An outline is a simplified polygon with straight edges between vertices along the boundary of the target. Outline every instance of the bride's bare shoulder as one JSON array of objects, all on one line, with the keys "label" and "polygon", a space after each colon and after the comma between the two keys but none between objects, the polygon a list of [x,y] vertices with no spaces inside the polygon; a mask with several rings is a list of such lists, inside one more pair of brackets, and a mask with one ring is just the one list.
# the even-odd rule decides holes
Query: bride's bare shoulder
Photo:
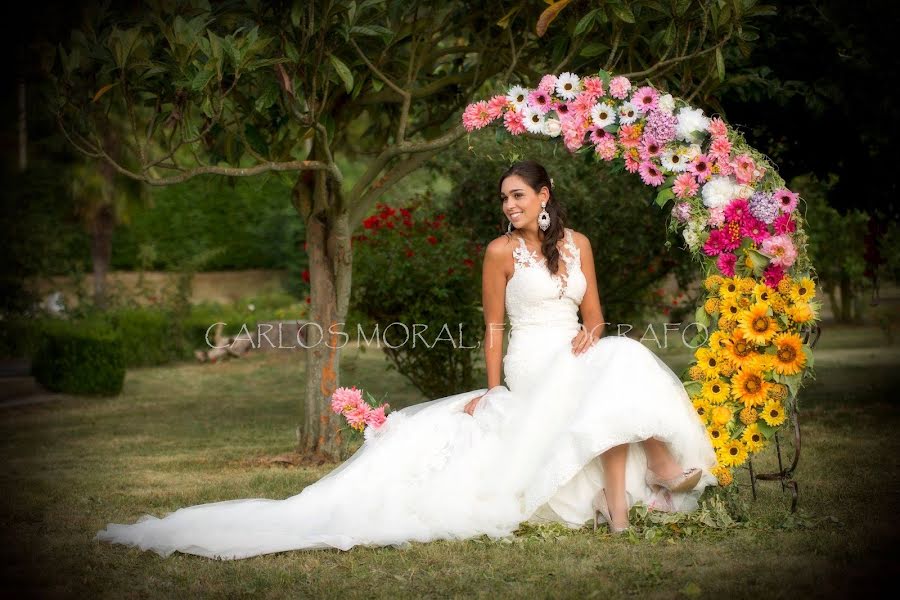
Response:
[{"label": "bride's bare shoulder", "polygon": [[591,245],[589,239],[583,234],[573,229],[569,228],[572,234],[572,238],[576,246],[580,250],[584,251],[585,250],[590,251]]},{"label": "bride's bare shoulder", "polygon": [[515,238],[511,235],[502,235],[489,242],[485,251],[485,258],[498,259],[503,259],[511,255],[512,251],[515,246]]}]

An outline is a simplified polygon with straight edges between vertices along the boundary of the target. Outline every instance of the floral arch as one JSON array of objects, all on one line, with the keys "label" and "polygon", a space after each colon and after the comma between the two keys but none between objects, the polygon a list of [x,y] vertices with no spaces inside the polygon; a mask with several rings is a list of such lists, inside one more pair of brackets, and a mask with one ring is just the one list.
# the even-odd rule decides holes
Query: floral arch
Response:
[{"label": "floral arch", "polygon": [[715,447],[719,463],[714,471],[722,486],[733,483],[733,470],[765,447],[780,429],[796,423],[797,397],[806,376],[814,377],[809,334],[818,329],[820,304],[816,299],[815,271],[808,258],[803,216],[798,211],[799,195],[789,189],[765,156],[748,146],[741,135],[721,119],[705,117],[702,110],[649,85],[635,88],[627,78],[602,71],[583,78],[569,72],[545,75],[534,90],[516,85],[503,94],[468,105],[461,119],[469,132],[496,124],[514,136],[528,133],[560,138],[570,154],[592,153],[596,160],[638,175],[644,183],[657,189],[656,205],[665,210],[672,201],[668,230],[680,233],[694,260],[700,265],[705,295],[694,313],[701,330],[690,343],[696,348],[693,361],[680,377]]}]

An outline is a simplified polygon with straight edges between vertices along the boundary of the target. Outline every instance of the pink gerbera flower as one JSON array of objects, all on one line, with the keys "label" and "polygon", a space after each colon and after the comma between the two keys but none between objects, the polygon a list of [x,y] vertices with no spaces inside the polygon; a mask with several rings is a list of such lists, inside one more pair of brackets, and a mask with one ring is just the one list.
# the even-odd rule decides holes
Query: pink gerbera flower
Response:
[{"label": "pink gerbera flower", "polygon": [[728,277],[733,277],[735,274],[735,265],[738,257],[732,252],[727,252],[719,255],[716,262],[717,267],[721,273]]},{"label": "pink gerbera flower", "polygon": [[385,411],[389,406],[389,404],[383,404],[377,408],[369,411],[365,418],[365,424],[377,429],[382,426],[386,419]]},{"label": "pink gerbera flower", "polygon": [[796,259],[797,255],[796,249],[789,235],[785,234],[781,234],[767,238],[760,247],[762,252],[772,257],[771,264],[777,265],[786,268],[791,266]]},{"label": "pink gerbera flower", "polygon": [[585,94],[589,94],[592,99],[596,99],[604,96],[605,94],[602,81],[599,77],[593,76],[587,76],[581,80],[583,89]]},{"label": "pink gerbera flower", "polygon": [[625,169],[630,173],[636,173],[640,169],[641,163],[631,152],[626,152],[624,156],[625,160]]},{"label": "pink gerbera flower", "polygon": [[727,206],[725,210],[725,217],[727,221],[735,222],[739,225],[746,219],[752,216],[750,212],[748,200],[744,198],[738,198],[731,201]]},{"label": "pink gerbera flower", "polygon": [[558,100],[551,102],[551,108],[556,111],[559,116],[562,117],[568,114],[569,110],[568,102]]},{"label": "pink gerbera flower", "polygon": [[799,200],[799,194],[791,191],[785,188],[781,188],[775,192],[773,196],[782,213],[790,213],[795,210]]},{"label": "pink gerbera flower", "polygon": [[504,110],[509,108],[510,103],[508,99],[505,95],[496,95],[488,101],[488,112],[492,120],[493,120],[501,116]]},{"label": "pink gerbera flower", "polygon": [[660,185],[665,181],[665,177],[660,169],[655,164],[650,161],[645,161],[640,164],[639,169],[640,175],[645,184],[654,186],[655,187]]},{"label": "pink gerbera flower", "polygon": [[698,184],[692,174],[687,172],[682,172],[675,180],[673,186],[673,190],[676,196],[681,199],[688,198],[695,196],[699,188]]},{"label": "pink gerbera flower", "polygon": [[331,399],[331,408],[333,412],[340,413],[354,409],[362,402],[362,391],[354,386],[350,388],[344,387],[337,388],[333,393]]},{"label": "pink gerbera flower", "polygon": [[796,229],[796,222],[792,220],[792,213],[784,213],[775,218],[773,224],[776,234],[784,234],[794,232]]},{"label": "pink gerbera flower", "polygon": [[507,131],[513,135],[519,135],[523,133],[527,130],[524,124],[523,114],[517,111],[507,111],[504,115],[504,125]]},{"label": "pink gerbera flower", "polygon": [[529,106],[535,110],[538,114],[546,114],[551,109],[551,95],[542,90],[538,89],[532,91],[526,96],[526,100]]},{"label": "pink gerbera flower", "polygon": [[710,147],[710,153],[715,157],[717,161],[721,161],[723,159],[727,159],[732,149],[732,146],[730,142],[727,138],[718,138],[714,139]]},{"label": "pink gerbera flower", "polygon": [[653,136],[644,134],[641,139],[639,150],[641,159],[645,161],[661,154],[663,147]]},{"label": "pink gerbera flower", "polygon": [[463,114],[463,124],[466,130],[470,132],[474,130],[483,128],[491,122],[492,118],[490,114],[487,101],[482,100],[467,106]]},{"label": "pink gerbera flower", "polygon": [[705,154],[699,154],[688,166],[688,171],[694,175],[698,182],[704,182],[710,180],[712,173],[712,166],[710,158]]},{"label": "pink gerbera flower", "polygon": [[610,80],[609,89],[609,94],[618,99],[625,99],[631,87],[631,82],[626,77],[618,76]]},{"label": "pink gerbera flower", "polygon": [[635,91],[634,95],[632,96],[631,101],[640,112],[646,114],[657,107],[658,103],[659,93],[652,86],[643,86]]},{"label": "pink gerbera flower", "polygon": [[[603,160],[608,161],[612,160],[616,156],[617,146],[615,140],[612,136],[607,136],[599,141],[595,146],[595,151]],[[628,163],[626,158],[626,168]]]},{"label": "pink gerbera flower", "polygon": [[743,222],[741,223],[740,230],[741,235],[745,237],[750,237],[754,242],[758,244],[764,241],[770,235],[766,224],[762,221],[751,215],[744,218]]},{"label": "pink gerbera flower", "polygon": [[590,139],[592,143],[596,144],[608,137],[611,137],[611,134],[610,134],[602,128],[598,127],[591,127],[589,139]]},{"label": "pink gerbera flower", "polygon": [[727,126],[723,120],[717,117],[713,117],[710,121],[707,129],[713,139],[727,138]]},{"label": "pink gerbera flower", "polygon": [[549,94],[552,93],[556,86],[557,80],[556,76],[551,74],[547,74],[542,77],[540,82],[537,87],[542,91]]}]

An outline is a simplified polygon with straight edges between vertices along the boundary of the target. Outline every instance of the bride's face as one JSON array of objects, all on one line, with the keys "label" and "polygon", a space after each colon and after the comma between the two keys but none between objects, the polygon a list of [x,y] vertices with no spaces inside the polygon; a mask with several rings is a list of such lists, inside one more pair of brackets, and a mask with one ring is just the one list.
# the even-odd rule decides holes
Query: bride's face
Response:
[{"label": "bride's face", "polygon": [[512,175],[504,179],[501,188],[501,204],[503,212],[515,228],[520,229],[525,228],[529,223],[536,222],[541,209],[541,201],[549,201],[549,189],[543,185],[539,191],[534,190],[519,175]]}]

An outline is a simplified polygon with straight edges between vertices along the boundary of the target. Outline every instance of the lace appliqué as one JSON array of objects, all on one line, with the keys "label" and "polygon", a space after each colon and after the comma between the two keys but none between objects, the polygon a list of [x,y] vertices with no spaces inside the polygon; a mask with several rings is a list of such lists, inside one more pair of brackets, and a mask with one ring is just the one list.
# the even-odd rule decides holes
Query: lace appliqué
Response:
[{"label": "lace appliqu\u00e9", "polygon": [[[561,256],[566,267],[566,273],[551,274],[551,278],[557,286],[557,298],[563,298],[568,290],[568,280],[570,275],[580,259],[580,253],[575,243],[570,229],[565,229],[564,246],[568,254],[564,251]],[[519,237],[519,246],[513,250],[514,259],[516,266],[535,267],[546,263],[546,258],[538,258],[536,252],[527,248],[524,239]]]}]

